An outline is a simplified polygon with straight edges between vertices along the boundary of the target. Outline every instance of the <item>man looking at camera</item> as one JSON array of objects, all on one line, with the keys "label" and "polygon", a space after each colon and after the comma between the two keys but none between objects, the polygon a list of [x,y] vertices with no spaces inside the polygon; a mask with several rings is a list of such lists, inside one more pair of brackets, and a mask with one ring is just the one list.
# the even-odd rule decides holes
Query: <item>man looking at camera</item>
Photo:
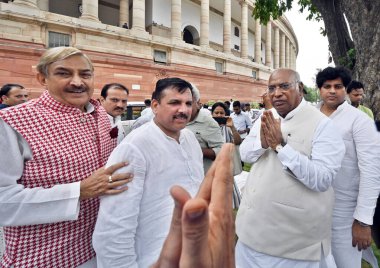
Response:
[{"label": "man looking at camera", "polygon": [[0,92],[0,97],[1,101],[0,106],[0,110],[9,107],[17,105],[23,103],[27,101],[29,96],[28,92],[22,85],[16,84],[6,84],[1,87]]},{"label": "man looking at camera", "polygon": [[239,239],[236,246],[236,261],[237,267],[258,267],[262,268],[283,267],[327,267],[334,262],[330,253],[331,235],[331,221],[334,196],[331,185],[341,165],[345,150],[343,141],[332,123],[329,119],[303,99],[303,85],[297,72],[290,69],[277,69],[271,75],[268,82],[268,90],[269,99],[279,115],[279,120],[275,118],[270,110],[264,112],[255,124],[259,124],[257,132],[251,132],[240,146],[242,160],[253,164],[243,192],[243,196],[236,219],[236,228]]},{"label": "man looking at camera", "polygon": [[113,152],[107,162],[107,166],[120,162],[128,161],[130,165],[121,171],[125,172],[131,170],[134,174],[133,182],[129,184],[129,190],[123,194],[117,196],[101,198],[99,214],[93,238],[93,243],[97,256],[97,262],[98,268],[119,267],[149,267],[158,259],[162,247],[169,230],[174,204],[169,192],[172,185],[178,185],[185,188],[193,197],[197,191],[203,178],[202,152],[193,133],[185,128],[191,116],[193,99],[191,83],[178,78],[166,78],[158,81],[152,97],[152,110],[155,115],[154,119],[131,132]]},{"label": "man looking at camera", "polygon": [[47,90],[37,99],[0,111],[0,151],[5,153],[0,154],[0,225],[4,227],[6,247],[0,267],[75,267],[86,268],[96,266],[95,253],[91,245],[91,239],[98,211],[99,201],[98,196],[121,193],[127,189],[123,185],[130,181],[130,174],[121,173],[113,176],[114,171],[121,167],[125,166],[125,162],[107,168],[103,167],[111,152],[116,145],[116,139],[110,136],[111,125],[104,110],[97,101],[91,99],[94,89],[94,70],[90,59],[81,51],[72,47],[57,47],[48,50],[43,54],[37,66],[37,79]]},{"label": "man looking at camera", "polygon": [[101,96],[100,101],[103,107],[106,111],[111,122],[111,126],[117,135],[118,145],[126,135],[123,127],[121,123],[121,116],[124,112],[127,105],[127,100],[129,93],[128,89],[124,85],[116,83],[105,84],[101,91]]},{"label": "man looking at camera", "polygon": [[379,137],[372,119],[358,109],[348,104],[346,100],[346,88],[351,79],[349,72],[343,68],[328,67],[316,74],[316,81],[322,101],[317,108],[333,121],[345,143],[346,151],[342,165],[333,184],[335,195],[335,201],[333,214],[332,237],[332,252],[338,267],[352,268],[361,267],[362,251],[370,247],[372,239],[371,234],[371,227],[376,204],[380,190],[380,144]]}]

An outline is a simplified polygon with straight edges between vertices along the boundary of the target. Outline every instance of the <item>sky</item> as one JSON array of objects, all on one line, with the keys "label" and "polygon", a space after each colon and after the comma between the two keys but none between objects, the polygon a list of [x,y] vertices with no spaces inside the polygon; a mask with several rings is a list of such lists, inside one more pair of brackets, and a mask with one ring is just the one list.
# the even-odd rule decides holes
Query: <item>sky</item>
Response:
[{"label": "sky", "polygon": [[297,69],[304,84],[309,87],[315,87],[315,76],[317,72],[317,69],[322,69],[328,66],[328,42],[327,37],[322,36],[320,33],[320,27],[324,27],[323,22],[307,21],[306,18],[308,13],[303,14],[298,11],[299,9],[298,5],[293,0],[293,9],[285,13],[285,15],[290,22],[293,28],[298,40],[299,49],[297,57]]}]

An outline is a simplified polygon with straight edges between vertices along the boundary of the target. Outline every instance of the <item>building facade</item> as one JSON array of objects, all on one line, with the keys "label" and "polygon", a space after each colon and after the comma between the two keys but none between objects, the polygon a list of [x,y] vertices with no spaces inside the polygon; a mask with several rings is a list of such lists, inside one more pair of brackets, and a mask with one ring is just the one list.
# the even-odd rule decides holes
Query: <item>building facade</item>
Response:
[{"label": "building facade", "polygon": [[200,89],[202,101],[215,100],[225,100],[258,101],[261,94],[265,89],[268,78],[272,70],[281,67],[296,68],[296,56],[298,52],[298,44],[296,36],[288,20],[284,16],[265,25],[251,17],[254,0],[102,0],[2,0],[0,6],[0,84],[11,83],[19,83],[30,89],[32,98],[38,96],[44,90],[35,79],[36,71],[35,67],[41,54],[49,47],[60,46],[74,46],[86,52],[93,61],[95,68],[95,98],[99,96],[100,90],[105,83],[118,82],[126,85],[130,90],[130,100],[142,100],[150,97],[155,84],[158,79],[166,77],[180,77],[194,83]]}]

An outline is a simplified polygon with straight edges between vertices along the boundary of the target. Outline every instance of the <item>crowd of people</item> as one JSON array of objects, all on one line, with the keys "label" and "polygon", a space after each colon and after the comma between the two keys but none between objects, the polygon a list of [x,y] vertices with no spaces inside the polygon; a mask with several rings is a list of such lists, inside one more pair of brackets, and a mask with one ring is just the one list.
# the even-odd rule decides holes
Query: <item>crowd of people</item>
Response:
[{"label": "crowd of people", "polygon": [[[94,100],[94,68],[90,59],[81,51],[70,46],[48,49],[42,56],[37,66],[37,80],[46,89],[40,97],[28,101],[28,91],[20,84],[5,84],[0,91],[0,150],[5,153],[0,154],[0,224],[4,229],[5,247],[0,266],[6,267],[240,267],[277,268],[298,267],[359,268],[363,257],[374,267],[379,267],[371,249],[372,235],[376,235],[373,218],[380,189],[380,139],[370,110],[362,105],[364,85],[351,79],[349,72],[343,68],[328,67],[318,73],[315,80],[322,100],[315,107],[304,99],[304,86],[298,73],[290,69],[276,69],[270,75],[266,92],[262,96],[261,110],[253,111],[249,103],[243,104],[236,100],[214,103],[210,110],[202,105],[200,90],[191,82],[178,78],[165,78],[157,81],[151,99],[144,101],[147,107],[127,136],[120,121],[130,93],[127,87],[119,83],[109,83],[102,87],[100,100]],[[243,162],[252,164],[244,187],[239,188],[233,177],[242,172]]]}]

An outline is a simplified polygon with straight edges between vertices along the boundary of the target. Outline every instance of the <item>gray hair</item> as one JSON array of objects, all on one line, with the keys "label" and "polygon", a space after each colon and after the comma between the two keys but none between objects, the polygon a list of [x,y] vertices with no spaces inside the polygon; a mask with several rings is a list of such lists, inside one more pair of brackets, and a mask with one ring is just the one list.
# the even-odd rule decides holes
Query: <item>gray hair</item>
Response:
[{"label": "gray hair", "polygon": [[42,55],[38,64],[37,65],[37,71],[47,77],[48,75],[48,69],[49,65],[55,62],[66,59],[67,58],[74,55],[78,55],[84,57],[88,62],[90,66],[92,71],[94,70],[93,65],[90,59],[80,50],[76,48],[72,47],[56,47],[48,49],[43,55]]},{"label": "gray hair", "polygon": [[200,99],[200,93],[197,87],[192,83],[191,82],[192,88],[193,86],[192,91],[193,98],[197,103]]}]

